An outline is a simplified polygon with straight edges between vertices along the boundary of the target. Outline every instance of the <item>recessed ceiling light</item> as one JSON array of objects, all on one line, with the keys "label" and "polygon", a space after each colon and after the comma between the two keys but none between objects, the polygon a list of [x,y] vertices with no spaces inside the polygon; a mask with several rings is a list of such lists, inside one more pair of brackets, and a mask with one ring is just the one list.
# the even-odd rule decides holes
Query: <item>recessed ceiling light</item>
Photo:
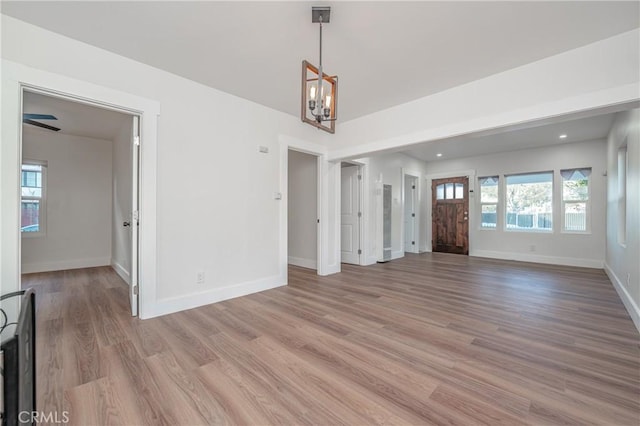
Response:
[{"label": "recessed ceiling light", "polygon": [[442,153],[437,153],[436,156],[438,157],[442,157]]},{"label": "recessed ceiling light", "polygon": [[563,134],[559,135],[560,140],[561,139],[563,139],[567,138],[567,134]]}]

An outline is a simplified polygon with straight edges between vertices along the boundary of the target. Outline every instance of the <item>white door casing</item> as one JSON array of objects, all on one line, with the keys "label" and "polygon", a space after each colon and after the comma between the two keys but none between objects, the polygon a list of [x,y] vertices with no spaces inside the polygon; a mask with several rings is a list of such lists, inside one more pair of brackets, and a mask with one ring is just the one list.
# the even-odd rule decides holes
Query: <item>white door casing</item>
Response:
[{"label": "white door casing", "polygon": [[132,153],[132,186],[131,203],[132,209],[130,221],[131,249],[131,258],[130,283],[129,290],[131,310],[132,316],[138,316],[138,305],[139,281],[138,267],[139,253],[139,162],[140,140],[140,116],[133,116],[132,135],[132,141],[131,145]]},{"label": "white door casing", "polygon": [[341,168],[341,262],[359,265],[361,252],[360,241],[360,226],[361,212],[359,211],[360,201],[360,168],[356,165]]}]

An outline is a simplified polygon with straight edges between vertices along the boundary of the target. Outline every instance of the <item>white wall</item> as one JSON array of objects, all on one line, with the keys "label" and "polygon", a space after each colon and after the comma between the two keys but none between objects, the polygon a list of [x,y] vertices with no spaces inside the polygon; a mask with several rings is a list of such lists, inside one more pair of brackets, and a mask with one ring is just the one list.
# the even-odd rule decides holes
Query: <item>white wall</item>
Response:
[{"label": "white wall", "polygon": [[131,222],[132,202],[132,148],[131,143],[133,119],[130,118],[124,121],[118,133],[114,138],[112,145],[113,149],[112,162],[113,178],[112,182],[113,196],[112,236],[111,259],[111,264],[125,282],[129,283],[131,263],[131,237],[132,227],[123,227],[123,221]]},{"label": "white wall", "polygon": [[111,182],[112,176],[111,167],[112,141],[60,134],[23,125],[23,159],[47,161],[46,202],[46,234],[41,237],[33,237],[22,234],[22,271],[26,273],[109,265],[111,257],[111,221],[112,201]]},{"label": "white wall", "polygon": [[[458,171],[473,171],[476,177],[554,170],[554,233],[519,232],[500,229],[480,229],[480,211],[476,179],[470,179],[470,188],[474,190],[474,194],[470,196],[469,209],[469,231],[470,255],[476,256],[537,262],[602,268],[604,259],[606,198],[606,178],[602,175],[606,170],[605,141],[595,141],[557,145],[557,146],[500,153],[485,156],[429,162],[426,167],[430,178],[436,178],[440,175]],[[570,234],[560,232],[560,218],[559,203],[561,191],[561,181],[559,169],[592,167],[591,182],[591,232],[587,234]],[[430,180],[427,184],[429,210],[431,202]],[[428,231],[430,241],[431,227]],[[531,251],[531,246],[535,246],[535,250]]]},{"label": "white wall", "polygon": [[[640,110],[636,109],[618,114],[609,135],[607,143],[607,163],[608,177],[606,258],[605,269],[619,294],[636,326],[640,330],[640,254]],[[618,200],[621,194],[618,189],[618,150],[625,142],[627,146],[626,213],[626,241],[624,245],[619,242],[618,234],[619,222]]]},{"label": "white wall", "polygon": [[327,141],[331,159],[353,158],[367,155],[371,152],[507,126],[521,124],[529,121],[553,118],[565,114],[615,106],[633,101],[637,102],[640,97],[640,28],[616,36],[506,71],[429,96],[356,119],[338,124],[335,137]]},{"label": "white wall", "polygon": [[318,217],[317,202],[317,156],[292,150],[289,150],[288,161],[288,260],[290,264],[313,269],[317,269],[317,221]]},{"label": "white wall", "polygon": [[[3,214],[2,265],[2,282],[17,285],[19,266],[15,263],[17,242],[13,240],[17,210],[17,168],[18,136],[12,126],[20,120],[17,102],[5,100],[17,98],[17,82],[44,75],[52,81],[55,75],[66,77],[65,84],[70,85],[75,81],[98,86],[134,97],[158,101],[162,112],[157,125],[157,153],[148,151],[143,139],[142,153],[157,159],[156,244],[150,248],[157,258],[157,279],[141,283],[142,300],[150,293],[149,308],[141,314],[148,317],[176,311],[286,284],[286,271],[282,267],[280,247],[287,244],[281,237],[280,211],[287,205],[273,197],[274,192],[285,192],[280,182],[282,164],[278,155],[279,139],[283,134],[305,141],[317,139],[317,130],[303,123],[299,119],[140,63],[2,15],[3,126],[2,161],[2,205],[10,214]],[[332,230],[328,239],[330,246],[328,260],[338,257],[337,240]],[[335,185],[334,168],[328,165],[324,175],[330,185]],[[195,284],[198,271],[205,271],[205,283]],[[270,154],[259,153],[258,146],[270,148]]]},{"label": "white wall", "polygon": [[[366,205],[364,214],[368,216],[365,231],[372,237],[365,241],[365,264],[371,264],[381,259],[382,229],[382,195],[380,189],[384,184],[392,185],[392,258],[398,258],[404,256],[404,219],[403,215],[404,185],[403,173],[419,177],[419,184],[418,191],[420,208],[418,218],[425,217],[426,207],[424,195],[424,185],[420,184],[426,169],[426,163],[403,154],[395,153],[376,156],[366,159],[368,171],[364,178],[369,180],[369,194],[365,199]],[[418,245],[422,252],[426,246],[426,235],[421,225]]]}]

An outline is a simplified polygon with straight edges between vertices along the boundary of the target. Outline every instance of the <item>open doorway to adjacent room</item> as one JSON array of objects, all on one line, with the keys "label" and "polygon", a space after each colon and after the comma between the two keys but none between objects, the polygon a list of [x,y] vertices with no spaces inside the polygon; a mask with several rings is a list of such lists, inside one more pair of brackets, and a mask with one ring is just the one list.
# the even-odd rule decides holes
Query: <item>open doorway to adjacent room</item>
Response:
[{"label": "open doorway to adjacent room", "polygon": [[138,301],[139,129],[140,125],[139,116],[129,112],[40,90],[22,88],[22,109],[20,202],[21,230],[20,260],[23,285],[49,279],[73,286],[73,280],[96,279],[96,286],[107,281],[118,291],[104,292],[120,299],[115,302],[121,306],[130,306],[132,315],[138,315]]},{"label": "open doorway to adjacent room", "polygon": [[287,223],[288,239],[288,247],[287,258],[288,264],[311,269],[318,271],[318,227],[319,221],[318,204],[318,156],[292,149],[288,149],[288,192],[287,201],[288,219]]}]

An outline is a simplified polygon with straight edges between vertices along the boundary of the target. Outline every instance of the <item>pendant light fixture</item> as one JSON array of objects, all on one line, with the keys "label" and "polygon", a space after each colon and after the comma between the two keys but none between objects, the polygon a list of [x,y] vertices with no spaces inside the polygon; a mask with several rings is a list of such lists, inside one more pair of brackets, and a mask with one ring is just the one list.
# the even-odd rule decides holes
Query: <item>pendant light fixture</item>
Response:
[{"label": "pendant light fixture", "polygon": [[337,76],[332,76],[325,74],[322,65],[322,34],[323,24],[330,23],[330,7],[312,7],[312,23],[319,23],[319,65],[317,68],[305,59],[302,63],[302,93],[301,120],[314,126],[330,133],[335,133],[335,122],[337,118]]}]

